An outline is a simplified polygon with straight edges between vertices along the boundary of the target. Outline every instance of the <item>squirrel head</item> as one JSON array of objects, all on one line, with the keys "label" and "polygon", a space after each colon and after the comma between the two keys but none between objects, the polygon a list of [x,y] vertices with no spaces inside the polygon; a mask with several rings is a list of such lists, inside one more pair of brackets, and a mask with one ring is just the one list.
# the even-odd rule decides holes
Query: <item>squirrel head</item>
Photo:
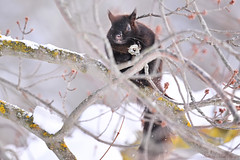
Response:
[{"label": "squirrel head", "polygon": [[134,11],[129,15],[113,15],[109,10],[108,15],[112,25],[107,35],[108,39],[109,39],[110,43],[119,44],[119,45],[128,43],[130,41],[134,38],[134,34],[135,34],[137,30],[136,21],[136,9],[134,9]]}]

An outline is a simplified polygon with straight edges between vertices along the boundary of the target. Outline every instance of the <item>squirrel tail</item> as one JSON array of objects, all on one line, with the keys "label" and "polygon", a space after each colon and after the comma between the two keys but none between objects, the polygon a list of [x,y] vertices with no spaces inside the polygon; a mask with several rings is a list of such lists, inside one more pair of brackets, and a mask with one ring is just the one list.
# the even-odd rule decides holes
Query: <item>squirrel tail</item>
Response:
[{"label": "squirrel tail", "polygon": [[144,113],[143,132],[143,136],[141,144],[138,150],[138,156],[137,160],[165,160],[169,153],[170,153],[172,146],[172,142],[170,136],[171,136],[171,132],[169,128],[167,127],[166,123],[160,120],[155,121],[154,119],[154,115],[150,110],[146,108]]}]

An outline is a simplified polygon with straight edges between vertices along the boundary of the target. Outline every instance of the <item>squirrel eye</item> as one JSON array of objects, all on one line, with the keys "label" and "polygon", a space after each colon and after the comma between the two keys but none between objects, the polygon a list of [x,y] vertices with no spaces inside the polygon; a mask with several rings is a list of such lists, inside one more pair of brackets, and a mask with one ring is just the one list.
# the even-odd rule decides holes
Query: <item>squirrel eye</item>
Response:
[{"label": "squirrel eye", "polygon": [[131,27],[129,23],[126,28],[126,31],[131,31]]}]

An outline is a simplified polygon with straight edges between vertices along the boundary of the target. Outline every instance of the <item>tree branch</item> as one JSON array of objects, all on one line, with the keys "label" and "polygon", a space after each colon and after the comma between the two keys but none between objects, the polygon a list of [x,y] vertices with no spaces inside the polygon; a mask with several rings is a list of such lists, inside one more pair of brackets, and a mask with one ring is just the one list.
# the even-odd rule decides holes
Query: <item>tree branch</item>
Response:
[{"label": "tree branch", "polygon": [[12,121],[17,124],[23,127],[41,139],[45,142],[49,149],[53,151],[59,159],[67,159],[69,160],[76,159],[76,158],[71,152],[68,148],[63,139],[59,140],[54,139],[52,134],[50,134],[46,131],[42,129],[35,123],[33,121],[34,118],[31,113],[27,112],[24,110],[16,106],[6,102],[2,100],[0,100],[0,116],[1,116]]},{"label": "tree branch", "polygon": [[25,58],[39,60],[56,64],[61,64],[68,65],[79,70],[84,73],[91,72],[92,70],[90,69],[96,69],[101,73],[105,74],[105,75],[109,74],[107,69],[103,64],[98,61],[94,60],[76,52],[74,52],[56,47],[52,45],[42,45],[26,40],[22,40],[12,39],[12,38],[1,35],[0,36],[0,56],[4,56],[8,55],[13,56],[19,56]]}]

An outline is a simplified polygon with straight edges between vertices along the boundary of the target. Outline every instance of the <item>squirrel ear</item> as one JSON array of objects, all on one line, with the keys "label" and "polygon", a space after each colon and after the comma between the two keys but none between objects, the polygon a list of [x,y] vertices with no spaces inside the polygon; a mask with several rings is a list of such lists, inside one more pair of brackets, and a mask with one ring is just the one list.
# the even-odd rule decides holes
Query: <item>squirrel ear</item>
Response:
[{"label": "squirrel ear", "polygon": [[114,22],[112,21],[116,18],[115,17],[108,9],[108,16],[111,22]]},{"label": "squirrel ear", "polygon": [[136,19],[136,7],[129,17],[131,22],[134,22]]}]

